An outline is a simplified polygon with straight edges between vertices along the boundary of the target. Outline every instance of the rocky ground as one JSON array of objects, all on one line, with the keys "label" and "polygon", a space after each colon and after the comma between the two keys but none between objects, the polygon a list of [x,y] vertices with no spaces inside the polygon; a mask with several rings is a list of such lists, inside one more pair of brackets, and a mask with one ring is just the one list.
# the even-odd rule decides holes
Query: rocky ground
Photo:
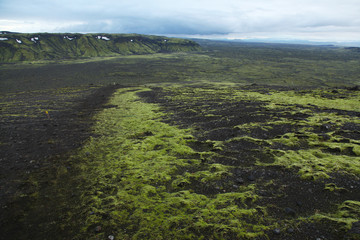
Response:
[{"label": "rocky ground", "polygon": [[[32,193],[31,183],[32,174],[43,172],[43,176],[47,176],[49,170],[57,167],[62,164],[62,159],[66,158],[72,150],[77,149],[91,135],[92,117],[96,112],[101,110],[103,105],[108,99],[118,86],[99,87],[93,86],[87,87],[65,88],[53,90],[33,91],[5,94],[1,97],[0,154],[0,197],[0,222],[2,230],[0,234],[2,239],[9,238],[21,239],[25,231],[31,231],[28,226],[40,224],[38,223],[24,223],[23,218],[32,207],[32,203],[26,196]],[[40,181],[52,181],[49,179],[43,179]]]},{"label": "rocky ground", "polygon": [[[264,225],[263,230],[249,229],[264,233],[254,236],[255,239],[360,239],[360,163],[360,110],[354,106],[359,102],[358,89],[329,89],[325,90],[307,89],[295,90],[283,87],[251,86],[216,87],[202,84],[198,85],[156,87],[136,93],[142,101],[158,105],[163,113],[162,122],[179,128],[190,129],[194,138],[186,142],[199,155],[177,156],[182,159],[188,159],[186,165],[179,167],[176,174],[166,186],[167,192],[174,193],[187,191],[214,199],[224,194],[241,192],[241,189],[249,189],[249,197],[242,202],[235,202],[236,207],[258,212],[255,219],[251,214],[244,222]],[[67,222],[69,211],[76,210],[81,217],[83,212],[73,205],[82,203],[82,192],[74,193],[72,186],[62,186],[71,182],[50,176],[65,168],[67,178],[72,174],[67,160],[90,136],[97,138],[91,128],[96,123],[93,116],[104,108],[117,106],[104,105],[119,86],[92,87],[37,91],[3,95],[1,99],[0,153],[1,157],[0,188],[1,200],[0,235],[2,239],[67,239],[81,229],[83,220],[79,219],[71,223]],[[185,228],[199,237],[204,236],[209,239],[234,239],[237,235],[229,230],[226,234],[210,224],[204,229]],[[72,189],[58,201],[50,196],[53,190],[46,193],[47,189],[60,186],[64,189]],[[91,239],[109,238],[108,234],[101,235],[102,229],[101,224],[91,226]],[[104,204],[105,207],[97,206],[102,212],[104,221],[111,223],[107,209],[116,207]],[[220,176],[206,181],[198,175],[206,171],[214,173],[219,172]],[[146,132],[136,140],[142,142],[154,134]],[[110,193],[105,197],[116,197],[116,193]],[[155,146],[153,150],[161,150],[161,146]],[[45,200],[49,199],[48,207]],[[308,103],[303,99],[310,99]]]},{"label": "rocky ground", "polygon": [[[226,192],[233,192],[240,186],[255,184],[259,199],[256,204],[267,207],[268,217],[278,220],[279,227],[267,232],[269,239],[360,239],[360,221],[354,221],[349,229],[345,229],[342,223],[324,218],[318,221],[302,222],[298,220],[309,218],[319,213],[334,213],[338,206],[349,200],[359,201],[360,197],[359,171],[354,174],[350,171],[339,168],[334,171],[329,170],[326,177],[319,177],[325,170],[313,171],[318,163],[313,159],[309,160],[310,170],[306,165],[286,163],[281,164],[275,158],[287,151],[309,150],[319,148],[321,152],[329,152],[334,156],[351,156],[354,164],[358,165],[359,153],[352,151],[358,147],[360,138],[359,109],[352,111],[346,111],[334,108],[325,108],[317,106],[315,102],[307,105],[283,103],[277,108],[272,109],[265,106],[270,102],[251,97],[247,91],[260,93],[264,95],[271,95],[275,92],[287,92],[293,89],[285,87],[272,87],[252,85],[247,87],[218,89],[212,87],[197,86],[185,88],[155,88],[151,91],[139,94],[149,102],[160,104],[169,116],[165,121],[182,127],[195,129],[194,134],[197,140],[190,145],[197,151],[214,151],[216,155],[204,160],[212,164],[231,166],[231,174],[220,181],[202,183],[195,181],[183,187],[205,195],[214,195]],[[349,90],[323,90],[318,98],[337,99],[348,98],[357,88]],[[359,204],[347,216],[359,217]],[[310,89],[294,91],[301,95],[315,91]],[[343,150],[340,145],[351,142],[356,144]],[[325,116],[312,123],[310,118],[315,115]],[[276,141],[276,139],[289,138],[293,133],[296,137],[286,141]],[[344,117],[345,121],[330,117],[333,114]],[[314,143],[309,139],[316,134],[318,143]],[[335,147],[323,143],[335,142],[340,144]],[[238,90],[243,97],[235,98]],[[198,171],[190,167],[187,171],[194,172]]]}]

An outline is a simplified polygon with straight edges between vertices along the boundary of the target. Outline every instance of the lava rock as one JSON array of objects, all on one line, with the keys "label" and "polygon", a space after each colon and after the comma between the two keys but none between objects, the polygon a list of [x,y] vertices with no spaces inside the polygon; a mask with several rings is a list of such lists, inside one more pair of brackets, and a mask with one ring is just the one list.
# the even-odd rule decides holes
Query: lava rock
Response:
[{"label": "lava rock", "polygon": [[358,86],[352,86],[354,87],[349,87],[348,90],[355,91],[359,91],[360,89],[360,87]]},{"label": "lava rock", "polygon": [[295,216],[296,215],[296,211],[291,208],[287,207],[284,209],[286,214],[293,216]]},{"label": "lava rock", "polygon": [[250,181],[255,181],[256,180],[255,176],[251,174],[252,175],[250,175],[246,178]]},{"label": "lava rock", "polygon": [[332,126],[329,124],[324,124],[320,126],[320,130],[323,131],[330,131]]},{"label": "lava rock", "polygon": [[321,139],[326,141],[331,139],[331,137],[327,134],[323,133],[318,135]]},{"label": "lava rock", "polygon": [[243,184],[244,182],[245,181],[241,178],[237,178],[236,181],[237,184]]},{"label": "lava rock", "polygon": [[348,232],[348,233],[355,234],[360,234],[360,221],[356,221],[358,222],[354,222],[352,225],[352,227]]}]

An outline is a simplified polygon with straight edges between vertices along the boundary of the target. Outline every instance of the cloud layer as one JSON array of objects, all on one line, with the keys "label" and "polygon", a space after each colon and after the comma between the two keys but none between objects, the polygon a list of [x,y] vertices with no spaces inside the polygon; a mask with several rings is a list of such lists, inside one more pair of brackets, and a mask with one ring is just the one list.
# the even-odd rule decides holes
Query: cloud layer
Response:
[{"label": "cloud layer", "polygon": [[27,32],[98,32],[121,33],[136,33],[191,36],[191,35],[206,36],[219,36],[233,38],[296,38],[312,40],[350,41],[360,40],[360,5],[358,0],[300,0],[224,0],[220,1],[204,0],[184,0],[180,1],[164,0],[135,0],[129,1],[107,0],[98,1],[92,0],[55,0],[51,1],[39,0],[28,1],[22,0],[1,0],[0,5],[2,12],[0,19],[0,30]]}]

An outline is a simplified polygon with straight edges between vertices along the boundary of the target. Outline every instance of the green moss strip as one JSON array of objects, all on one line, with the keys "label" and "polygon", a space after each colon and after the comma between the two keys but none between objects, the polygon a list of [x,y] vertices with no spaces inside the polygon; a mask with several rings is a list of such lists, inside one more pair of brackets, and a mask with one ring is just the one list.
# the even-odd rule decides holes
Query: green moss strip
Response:
[{"label": "green moss strip", "polygon": [[293,168],[298,168],[300,174],[302,178],[307,179],[330,178],[329,173],[342,171],[348,173],[352,173],[356,175],[360,175],[360,163],[358,162],[358,158],[353,157],[344,155],[334,155],[327,153],[325,153],[317,149],[309,149],[311,150],[285,151],[278,151],[275,163],[275,165],[281,165]]},{"label": "green moss strip", "polygon": [[[343,229],[347,230],[351,229],[353,223],[359,221],[360,217],[360,202],[358,201],[347,200],[338,206],[338,210],[335,213],[331,214],[315,214],[311,219],[315,221],[320,221],[327,222],[329,226],[332,226],[338,229]],[[358,239],[359,235],[360,234],[356,234],[356,238],[351,238],[351,231],[347,234],[349,234],[349,239]]]},{"label": "green moss strip", "polygon": [[246,91],[237,93],[241,96],[245,96],[249,98],[254,98],[257,100],[266,101],[270,102],[268,107],[272,108],[277,107],[282,107],[278,105],[284,104],[289,105],[294,104],[306,106],[309,105],[314,105],[318,107],[325,108],[346,110],[353,111],[360,111],[359,102],[360,93],[344,93],[348,96],[343,99],[330,99],[322,97],[321,94],[326,92],[323,90],[314,90],[309,92],[287,91],[273,91],[269,94],[264,94],[257,92]]},{"label": "green moss strip", "polygon": [[[186,144],[193,139],[188,130],[180,129],[161,122],[162,113],[157,105],[140,102],[135,92],[149,89],[137,89],[123,89],[118,91],[109,102],[111,108],[106,108],[96,116],[97,123],[93,130],[98,137],[92,138],[72,160],[80,165],[82,169],[82,177],[85,181],[83,199],[84,226],[80,237],[87,236],[91,239],[97,237],[106,237],[111,234],[117,239],[197,239],[250,238],[262,235],[270,228],[265,221],[266,209],[259,207],[253,206],[258,197],[254,192],[255,188],[251,185],[240,188],[235,192],[221,193],[213,195],[205,195],[197,193],[190,189],[182,189],[178,187],[180,183],[190,184],[194,181],[205,184],[209,182],[219,180],[227,175],[227,167],[220,164],[208,165],[201,163],[200,159],[183,158],[180,156],[200,156],[204,153],[197,153]],[[192,173],[182,169],[195,169]],[[96,231],[97,226],[101,226],[101,231]]]}]

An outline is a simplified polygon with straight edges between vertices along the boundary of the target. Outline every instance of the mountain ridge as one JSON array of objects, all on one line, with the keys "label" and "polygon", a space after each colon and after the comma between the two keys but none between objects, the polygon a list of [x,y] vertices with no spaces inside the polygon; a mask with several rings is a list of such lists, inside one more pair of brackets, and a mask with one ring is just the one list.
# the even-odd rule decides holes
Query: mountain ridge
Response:
[{"label": "mountain ridge", "polygon": [[193,41],[185,39],[164,37],[160,36],[133,34],[113,34],[99,33],[95,34],[63,33],[11,33],[2,31],[0,35],[0,62],[11,62],[28,61],[45,60],[68,59],[73,59],[87,57],[95,57],[140,54],[149,54],[163,52],[196,51],[200,50],[200,45]]}]

